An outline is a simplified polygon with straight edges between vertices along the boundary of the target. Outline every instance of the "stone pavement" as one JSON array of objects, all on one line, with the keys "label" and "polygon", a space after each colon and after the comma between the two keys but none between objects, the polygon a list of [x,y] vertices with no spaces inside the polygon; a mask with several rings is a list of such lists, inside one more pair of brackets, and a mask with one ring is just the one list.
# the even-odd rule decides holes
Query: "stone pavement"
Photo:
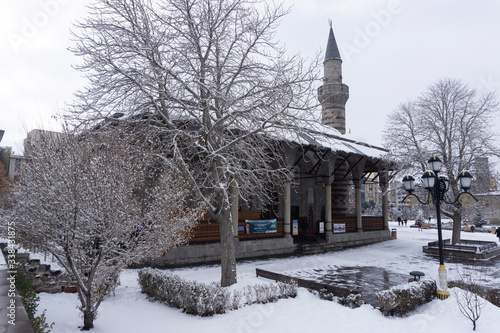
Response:
[{"label": "stone pavement", "polygon": [[25,310],[21,300],[14,286],[14,274],[11,274],[6,265],[2,254],[0,254],[2,257],[0,267],[0,333],[32,333],[34,332],[30,321]]}]

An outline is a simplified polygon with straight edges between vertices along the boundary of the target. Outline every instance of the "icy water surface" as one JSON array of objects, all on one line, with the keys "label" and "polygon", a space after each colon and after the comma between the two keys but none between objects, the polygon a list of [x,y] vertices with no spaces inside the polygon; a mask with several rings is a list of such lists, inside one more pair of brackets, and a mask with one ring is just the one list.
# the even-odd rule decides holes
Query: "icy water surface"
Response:
[{"label": "icy water surface", "polygon": [[297,277],[353,290],[360,292],[365,302],[378,308],[379,304],[375,294],[376,292],[388,289],[393,286],[405,283],[412,277],[408,274],[401,274],[389,272],[383,268],[368,266],[344,267],[328,266],[323,269],[317,269],[305,271],[300,271],[293,275]]}]

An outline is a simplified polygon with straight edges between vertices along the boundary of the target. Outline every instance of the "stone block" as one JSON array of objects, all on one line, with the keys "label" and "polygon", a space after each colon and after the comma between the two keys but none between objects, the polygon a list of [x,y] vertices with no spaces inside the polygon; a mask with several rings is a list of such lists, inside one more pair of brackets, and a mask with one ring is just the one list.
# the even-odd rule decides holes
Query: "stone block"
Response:
[{"label": "stone block", "polygon": [[28,262],[29,265],[32,266],[39,266],[40,264],[40,259],[30,259]]},{"label": "stone block", "polygon": [[50,265],[48,264],[40,264],[38,270],[38,272],[50,272]]}]

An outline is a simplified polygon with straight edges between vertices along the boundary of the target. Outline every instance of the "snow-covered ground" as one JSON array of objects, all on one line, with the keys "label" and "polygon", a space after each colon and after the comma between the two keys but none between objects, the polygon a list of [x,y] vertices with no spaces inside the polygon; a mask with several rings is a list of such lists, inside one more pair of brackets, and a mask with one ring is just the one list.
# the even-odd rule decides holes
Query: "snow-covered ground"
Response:
[{"label": "snow-covered ground", "polygon": [[[420,332],[424,333],[443,332],[463,333],[472,331],[472,323],[459,312],[453,288],[451,295],[446,301],[435,300],[421,307],[406,318],[385,317],[369,304],[353,310],[333,302],[322,300],[301,287],[295,299],[286,299],[266,305],[253,305],[221,315],[205,318],[185,314],[180,311],[158,303],[149,302],[138,287],[136,270],[125,270],[121,276],[121,284],[116,290],[116,295],[108,297],[102,304],[92,332],[98,333],[157,332],[201,332],[205,333],[298,332]],[[399,227],[391,221],[390,227],[397,229],[397,239],[377,244],[320,255],[243,262],[238,264],[238,283],[231,288],[242,288],[247,285],[269,283],[269,280],[255,277],[255,267],[277,272],[292,274],[299,271],[321,269],[327,266],[371,266],[382,267],[391,272],[406,274],[415,269],[425,273],[426,277],[437,278],[438,260],[423,254],[422,246],[437,239],[437,230],[431,229],[420,232],[415,228]],[[77,310],[78,302],[76,294],[42,294],[39,308],[40,312],[46,309],[47,322],[55,322],[53,333],[78,332],[82,321]],[[186,279],[203,282],[218,281],[220,277],[220,269],[217,265],[200,267],[176,269],[175,273]],[[487,302],[478,321],[477,332],[497,332],[500,315],[500,309]],[[500,288],[499,265],[498,257],[490,268],[485,284],[491,287]],[[462,233],[462,239],[498,241],[492,233]],[[445,262],[449,280],[456,279],[462,265]],[[443,230],[444,239],[451,237],[451,231]]]}]

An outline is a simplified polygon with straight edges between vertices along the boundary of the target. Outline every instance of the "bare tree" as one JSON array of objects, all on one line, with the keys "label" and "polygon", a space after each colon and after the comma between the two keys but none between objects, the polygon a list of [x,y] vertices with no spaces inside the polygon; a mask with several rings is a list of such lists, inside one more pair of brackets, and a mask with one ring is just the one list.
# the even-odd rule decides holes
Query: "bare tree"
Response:
[{"label": "bare tree", "polygon": [[[52,254],[68,273],[75,278],[84,322],[83,330],[91,329],[99,307],[104,297],[117,283],[120,271],[131,263],[139,263],[143,258],[162,253],[188,239],[190,229],[200,216],[201,209],[189,208],[187,198],[187,186],[178,173],[167,165],[160,166],[155,160],[153,147],[143,143],[137,143],[123,132],[115,131],[76,137],[66,133],[56,137],[45,136],[25,149],[27,159],[20,181],[15,184],[13,190],[13,207],[5,218],[16,227],[16,241],[25,248]],[[154,177],[153,187],[147,183]]]},{"label": "bare tree", "polygon": [[[457,177],[459,172],[466,168],[473,168],[475,163],[481,158],[496,156],[500,156],[500,150],[498,144],[498,133],[493,131],[492,120],[498,111],[498,103],[492,93],[481,95],[460,81],[451,79],[443,79],[430,86],[427,91],[414,100],[403,103],[387,117],[387,125],[384,135],[384,144],[392,150],[393,159],[397,160],[404,170],[411,172],[426,171],[426,161],[434,155],[439,156],[443,161],[444,174],[450,181],[450,189],[451,195],[455,199],[459,192],[459,187]],[[443,214],[454,220],[452,240],[453,244],[460,243],[461,219],[461,205],[457,203],[452,205],[443,205]],[[476,189],[481,192],[485,189]]]},{"label": "bare tree", "polygon": [[487,301],[481,297],[484,293],[484,278],[486,275],[486,268],[483,266],[466,266],[462,269],[459,269],[458,272],[460,279],[454,291],[459,309],[463,316],[470,320],[472,322],[474,332],[476,329],[478,319],[479,320],[482,310],[486,306]]},{"label": "bare tree", "polygon": [[[297,128],[316,120],[312,108],[317,104],[312,82],[317,78],[316,62],[307,63],[297,55],[287,56],[284,49],[273,39],[279,20],[289,11],[281,5],[260,0],[160,0],[152,2],[145,0],[99,0],[92,5],[89,18],[77,25],[75,54],[83,57],[83,65],[78,68],[87,73],[90,85],[78,93],[79,98],[72,108],[72,115],[79,121],[93,122],[111,118],[117,121],[142,124],[139,128],[155,139],[160,137],[165,146],[165,156],[170,156],[194,189],[193,194],[197,200],[208,204],[208,212],[219,225],[221,243],[221,285],[226,286],[236,283],[236,267],[234,239],[236,232],[232,227],[230,205],[236,194],[244,201],[255,200],[263,208],[275,198],[274,194],[289,176],[289,171],[283,164],[279,140],[292,138],[289,125]],[[233,186],[238,189],[238,194],[230,190]]]}]

